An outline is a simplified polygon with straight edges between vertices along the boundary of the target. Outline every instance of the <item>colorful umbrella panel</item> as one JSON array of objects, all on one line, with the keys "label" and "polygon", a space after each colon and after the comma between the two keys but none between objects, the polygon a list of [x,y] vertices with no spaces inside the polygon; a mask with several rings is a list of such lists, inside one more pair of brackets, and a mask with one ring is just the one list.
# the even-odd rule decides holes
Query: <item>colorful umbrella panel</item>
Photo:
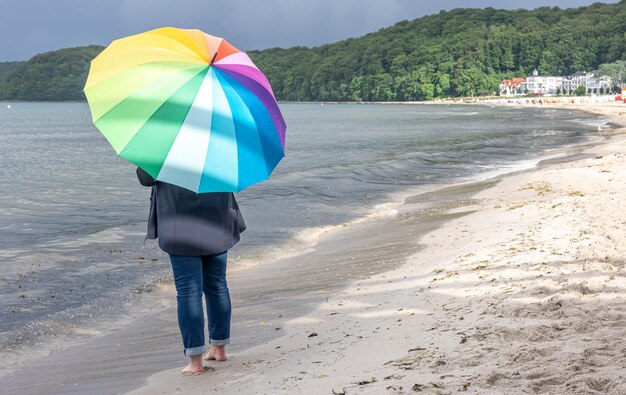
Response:
[{"label": "colorful umbrella panel", "polygon": [[199,193],[238,191],[268,178],[284,154],[286,126],[268,81],[246,54],[240,51],[221,38],[211,36],[198,30],[186,30],[174,28],[162,28],[115,41],[93,60],[85,89],[94,122],[120,156],[139,166],[159,181],[171,183]]}]

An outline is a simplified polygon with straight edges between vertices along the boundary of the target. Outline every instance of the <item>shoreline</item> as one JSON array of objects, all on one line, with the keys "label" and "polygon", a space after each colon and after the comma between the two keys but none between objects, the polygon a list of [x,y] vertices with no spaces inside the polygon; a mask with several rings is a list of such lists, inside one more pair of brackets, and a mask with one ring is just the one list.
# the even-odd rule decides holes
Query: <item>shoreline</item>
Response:
[{"label": "shoreline", "polygon": [[[261,332],[251,332],[247,329],[243,329],[244,336],[251,335],[255,336],[256,340],[271,339],[283,334],[282,330],[275,330],[274,326],[283,328],[287,325],[282,323],[289,319],[297,319],[302,313],[306,314],[312,308],[308,305],[323,303],[324,299],[331,293],[329,288],[324,285],[326,284],[319,283],[320,289],[320,293],[314,295],[314,301],[308,300],[305,298],[302,299],[303,302],[307,303],[307,307],[303,309],[292,305],[286,307],[292,310],[289,315],[280,320],[277,320],[263,324],[264,328],[261,328]],[[171,321],[171,317],[164,317],[164,313],[159,315],[149,317],[150,321],[158,325],[162,325],[165,323],[168,328],[170,334],[174,334],[176,329]],[[421,194],[426,194],[435,192],[443,188],[454,187],[463,187],[463,185],[474,185],[481,182],[479,181],[474,181],[461,184],[456,184],[453,186],[445,186],[441,185],[432,188],[432,191],[419,190]],[[164,299],[167,298],[172,298],[172,291],[171,287],[165,286],[165,288],[148,297],[154,298],[155,297]],[[246,354],[257,341],[248,341],[244,342],[244,346],[236,346],[232,348],[237,354],[240,351]],[[174,355],[178,354],[177,339],[173,339],[172,346],[167,349],[160,349],[159,352],[165,354],[170,352]],[[462,216],[465,211],[471,210],[473,206],[471,205],[465,208],[453,207],[449,210],[452,217],[457,213]],[[404,249],[418,248],[419,243],[414,241],[412,246],[405,246]],[[125,341],[124,337],[116,336],[112,337],[118,341]],[[347,225],[344,224],[333,227],[340,230]],[[142,330],[140,326],[134,325],[133,330]],[[173,359],[171,356],[164,355],[163,360],[168,358]],[[269,270],[268,278],[272,278],[271,270]],[[353,221],[358,225],[361,221],[359,220]],[[400,215],[413,215],[406,213],[400,213]],[[148,356],[151,357],[155,357],[154,352]],[[108,388],[104,384],[99,388]],[[370,222],[363,224],[365,226],[374,222]],[[340,285],[338,289],[342,289],[344,285]],[[173,306],[169,306],[170,312],[171,312]],[[135,341],[135,339],[130,339],[131,343]],[[97,347],[93,347],[94,351],[98,349]],[[150,344],[158,345],[158,342]],[[252,324],[247,321],[246,325]],[[324,236],[324,231],[322,230],[322,236]],[[333,246],[327,248],[332,250]],[[150,332],[145,334],[151,336]],[[526,172],[528,170],[522,170],[522,172]],[[315,235],[317,240],[319,235]],[[292,259],[293,262],[298,259]],[[412,195],[410,194],[401,194],[404,195]],[[350,223],[351,226],[356,224]],[[509,177],[508,173],[505,177]],[[374,220],[378,222],[378,218]],[[237,288],[236,284],[233,288]],[[153,296],[158,294],[161,296]],[[242,310],[245,311],[252,312],[248,310]],[[118,348],[121,345],[117,344]]]},{"label": "shoreline", "polygon": [[[309,314],[293,318],[286,323],[286,334],[277,339],[234,355],[228,363],[209,363],[211,372],[194,378],[181,378],[178,368],[150,376],[147,385],[130,393],[136,394],[207,391],[230,393],[253,390],[258,393],[333,393],[399,393],[413,391],[450,391],[463,390],[496,393],[522,389],[546,393],[587,393],[592,390],[608,393],[622,393],[626,388],[607,372],[618,375],[625,362],[621,354],[599,344],[615,337],[589,338],[591,324],[577,332],[580,325],[595,313],[589,305],[615,317],[594,317],[622,332],[622,315],[606,303],[623,299],[616,290],[626,283],[626,274],[617,263],[626,234],[613,225],[608,243],[600,235],[610,224],[596,218],[592,209],[613,207],[611,200],[626,199],[626,189],[620,187],[626,177],[626,137],[618,136],[586,150],[588,158],[542,166],[538,169],[505,176],[498,184],[473,196],[479,201],[456,212],[462,215],[412,242],[423,247],[398,268],[358,280],[320,304]],[[567,345],[572,342],[581,345],[584,357],[593,356],[595,363],[586,365],[582,361],[574,367],[585,377],[578,379],[559,371],[566,358],[554,360],[553,355],[577,356]],[[579,235],[589,235],[614,253],[600,258],[601,252]],[[588,214],[582,224],[576,217],[576,210]],[[603,301],[603,283],[610,284],[611,290]],[[591,178],[582,186],[576,178],[582,174]],[[602,366],[602,374],[594,374],[593,366]],[[610,191],[611,197],[600,196],[600,189]],[[576,314],[582,305],[586,316]],[[401,211],[399,215],[411,216],[411,212]],[[555,230],[549,226],[551,221],[558,225]],[[483,374],[485,364],[490,370]]]},{"label": "shoreline", "polygon": [[[386,221],[393,225],[395,215],[356,219],[348,227],[338,226],[340,240],[322,237],[310,251],[246,270],[236,270],[229,276],[235,308],[234,315],[239,316],[238,328],[229,351],[244,352],[260,342],[266,342],[283,335],[281,330],[287,320],[307,314],[326,299],[330,293],[342,290],[350,281],[351,276],[359,279],[362,273],[378,273],[399,265],[417,246],[406,240],[402,231],[397,229],[383,235],[381,243],[388,243],[394,251],[390,254],[381,254],[377,244],[372,245],[371,254],[354,259],[338,275],[334,271],[337,260],[348,260],[353,250],[352,239],[361,239],[369,234],[372,221],[380,228]],[[186,359],[180,356],[174,289],[173,284],[161,284],[148,295],[140,295],[162,306],[162,311],[132,320],[116,331],[68,346],[27,367],[40,371],[37,382],[31,382],[31,373],[19,371],[14,375],[4,376],[3,388],[23,393],[76,394],[92,392],[120,393],[139,386],[152,365],[163,367],[177,366]],[[449,218],[460,214],[440,214],[463,205],[456,202],[466,194],[471,194],[492,181],[476,181],[444,186],[425,191],[421,189],[419,195],[425,198],[423,203],[419,199],[412,204],[424,206],[423,223],[419,226],[428,230],[438,227]],[[85,352],[99,354],[99,369],[115,376],[115,383],[101,379],[101,373],[78,363]],[[443,207],[430,207],[434,201],[452,197],[448,189],[457,189],[455,197]],[[304,288],[290,286],[294,278],[315,279]],[[151,360],[144,372],[139,364],[139,358]],[[320,268],[319,257],[329,257],[334,259]],[[319,270],[327,274],[323,277],[310,275]],[[127,356],[128,360],[116,361],[121,356]],[[377,260],[370,263],[370,258],[377,254]],[[272,285],[258,287],[258,282]],[[249,302],[244,304],[236,299]]]},{"label": "shoreline", "polygon": [[509,107],[537,107],[554,108],[568,110],[580,111],[596,115],[611,117],[611,122],[618,124],[622,127],[626,127],[626,103],[613,100],[614,94],[594,97],[576,97],[572,98],[558,97],[549,97],[541,99],[543,104],[539,104],[537,98],[533,99],[528,98],[520,99],[491,99],[469,104],[489,105]]}]

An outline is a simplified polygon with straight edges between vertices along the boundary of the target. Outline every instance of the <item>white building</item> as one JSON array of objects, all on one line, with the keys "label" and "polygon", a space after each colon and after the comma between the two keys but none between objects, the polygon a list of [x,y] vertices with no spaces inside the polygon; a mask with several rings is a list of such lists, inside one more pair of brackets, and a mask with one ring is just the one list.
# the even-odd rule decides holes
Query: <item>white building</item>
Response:
[{"label": "white building", "polygon": [[526,81],[521,87],[523,91],[528,91],[528,93],[539,95],[552,95],[556,94],[558,89],[561,88],[563,81],[563,77],[547,76],[539,76],[538,71],[535,69],[532,76],[529,76]]},{"label": "white building", "polygon": [[[515,84],[510,80],[504,80],[500,85],[500,89],[501,95],[506,96],[518,94],[550,95],[561,94],[566,95],[574,93],[579,86],[585,87],[587,93],[600,93],[602,88],[606,93],[611,87],[610,79],[603,77],[602,78],[596,77],[597,72],[579,72],[565,77],[545,76],[540,76],[537,70],[535,69],[532,76],[530,76],[523,82]],[[513,79],[519,81],[524,79]]]},{"label": "white building", "polygon": [[611,85],[608,78],[600,78],[595,76],[596,72],[578,72],[564,78],[562,89],[562,93],[573,93],[579,86],[585,87],[586,91],[592,93],[599,93],[601,88],[605,90],[610,89]]}]

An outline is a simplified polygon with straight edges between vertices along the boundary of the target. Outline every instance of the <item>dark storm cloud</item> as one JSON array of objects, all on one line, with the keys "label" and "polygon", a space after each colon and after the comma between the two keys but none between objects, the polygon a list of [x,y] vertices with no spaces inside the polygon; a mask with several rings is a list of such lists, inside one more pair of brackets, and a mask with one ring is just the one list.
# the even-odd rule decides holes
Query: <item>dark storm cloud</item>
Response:
[{"label": "dark storm cloud", "polygon": [[593,0],[550,1],[546,0],[527,0],[522,3],[517,0],[492,1],[486,0],[468,1],[452,0],[448,1],[386,0],[160,0],[0,0],[0,61],[25,60],[37,53],[61,48],[91,44],[107,45],[113,39],[163,26],[192,27],[226,38],[240,49],[261,49],[271,47],[288,47],[297,45],[314,46],[372,32],[400,21],[459,7],[472,8],[533,8],[544,6],[574,7],[591,4]]}]

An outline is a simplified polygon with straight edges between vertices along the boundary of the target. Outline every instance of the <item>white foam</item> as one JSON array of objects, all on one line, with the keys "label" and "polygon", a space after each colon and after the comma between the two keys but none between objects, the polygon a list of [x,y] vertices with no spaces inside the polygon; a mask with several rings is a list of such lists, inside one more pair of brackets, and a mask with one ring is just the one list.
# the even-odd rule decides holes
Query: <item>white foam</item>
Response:
[{"label": "white foam", "polygon": [[232,264],[230,271],[234,272],[244,270],[258,265],[277,260],[290,258],[310,252],[322,239],[335,233],[353,226],[370,220],[396,216],[399,213],[398,208],[402,205],[403,199],[398,199],[398,201],[384,203],[376,205],[363,216],[340,224],[307,228],[298,231],[287,241],[278,246],[266,247],[263,253],[255,255],[251,257],[230,257]]},{"label": "white foam", "polygon": [[553,156],[521,161],[510,164],[504,165],[495,165],[487,167],[493,169],[478,174],[468,179],[469,182],[485,181],[491,179],[508,174],[520,171],[529,170],[537,167],[539,163],[543,160],[554,158],[562,156],[563,155],[555,155]]}]

